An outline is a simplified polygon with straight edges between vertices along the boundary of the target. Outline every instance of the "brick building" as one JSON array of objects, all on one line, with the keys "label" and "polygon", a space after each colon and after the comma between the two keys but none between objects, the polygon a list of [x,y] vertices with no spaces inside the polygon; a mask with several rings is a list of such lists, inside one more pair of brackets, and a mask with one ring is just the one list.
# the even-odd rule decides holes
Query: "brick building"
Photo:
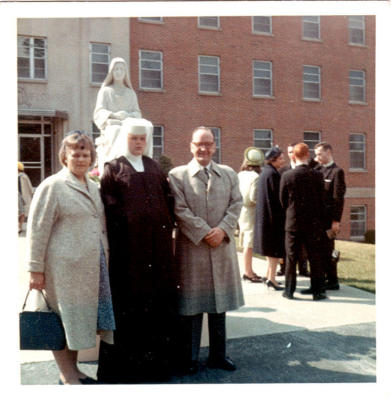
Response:
[{"label": "brick building", "polygon": [[277,16],[273,17],[200,17],[130,18],[130,55],[131,77],[144,117],[152,121],[155,127],[155,154],[165,153],[176,166],[190,160],[189,145],[190,134],[194,127],[201,125],[212,127],[218,144],[216,159],[238,170],[246,147],[254,145],[265,150],[276,144],[283,148],[295,140],[304,140],[311,148],[319,141],[327,141],[334,147],[334,160],[345,170],[347,186],[346,199],[340,238],[360,240],[366,231],[374,228],[375,202],[375,16],[323,16],[317,17]]},{"label": "brick building", "polygon": [[238,170],[246,147],[254,145],[265,150],[276,144],[284,148],[292,141],[303,140],[312,146],[321,140],[331,142],[335,160],[346,172],[347,190],[341,237],[345,239],[361,239],[366,230],[374,229],[375,201],[375,105],[375,16],[252,17],[83,18],[18,19],[18,154],[35,186],[44,178],[61,168],[57,160],[58,145],[64,134],[71,129],[82,129],[93,134],[100,134],[91,120],[98,90],[111,58],[119,56],[129,61],[133,86],[137,93],[143,116],[154,123],[154,157],[164,153],[177,165],[188,162],[190,133],[196,126],[205,125],[213,128],[218,147],[215,159]]}]

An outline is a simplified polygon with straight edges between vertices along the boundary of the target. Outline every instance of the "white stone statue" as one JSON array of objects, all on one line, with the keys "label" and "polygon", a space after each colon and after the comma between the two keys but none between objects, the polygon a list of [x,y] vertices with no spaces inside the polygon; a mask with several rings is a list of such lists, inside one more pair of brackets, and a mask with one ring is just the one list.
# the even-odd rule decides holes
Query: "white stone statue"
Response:
[{"label": "white stone statue", "polygon": [[153,148],[152,138],[153,126],[151,122],[142,118],[141,112],[138,103],[137,96],[131,85],[126,63],[124,59],[117,57],[112,60],[110,64],[108,73],[98,93],[96,105],[94,112],[94,121],[101,132],[100,136],[96,140],[97,149],[98,169],[102,176],[104,163],[112,160],[124,154],[123,148],[125,141],[121,136],[125,134],[121,127],[126,120],[132,119],[131,123],[134,125],[141,125],[146,126],[148,131],[146,148],[144,155],[151,157]]}]

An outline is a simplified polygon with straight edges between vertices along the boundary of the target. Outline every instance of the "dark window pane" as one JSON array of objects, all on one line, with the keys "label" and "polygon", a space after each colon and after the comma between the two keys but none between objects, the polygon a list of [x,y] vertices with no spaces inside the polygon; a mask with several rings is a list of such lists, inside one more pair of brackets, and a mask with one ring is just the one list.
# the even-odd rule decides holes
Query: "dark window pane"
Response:
[{"label": "dark window pane", "polygon": [[[31,124],[27,123],[20,123],[18,126],[18,130],[19,134],[28,133],[32,133],[41,134],[41,124],[34,124],[36,123]],[[26,117],[29,119],[40,119],[40,117]]]},{"label": "dark window pane", "polygon": [[44,138],[44,176],[45,178],[51,175],[52,173],[52,158],[51,156],[52,152],[51,143],[52,145],[52,140],[51,136],[47,136],[45,137]]},{"label": "dark window pane", "polygon": [[33,168],[26,166],[25,165],[24,171],[28,176],[33,186],[33,187],[37,187],[41,182],[41,169],[39,168]]},{"label": "dark window pane", "polygon": [[39,162],[41,161],[40,152],[40,137],[34,138],[36,137],[21,137],[20,140],[20,161],[23,162],[27,161],[32,162]]}]

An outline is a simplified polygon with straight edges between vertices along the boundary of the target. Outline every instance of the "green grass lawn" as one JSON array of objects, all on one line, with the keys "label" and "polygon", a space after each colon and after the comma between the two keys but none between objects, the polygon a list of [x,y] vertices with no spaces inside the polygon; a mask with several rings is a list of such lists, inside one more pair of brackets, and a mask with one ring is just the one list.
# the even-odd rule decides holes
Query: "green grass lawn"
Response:
[{"label": "green grass lawn", "polygon": [[335,248],[341,252],[340,260],[338,264],[338,275],[341,283],[374,293],[375,293],[375,244],[370,244],[337,240],[335,243]]},{"label": "green grass lawn", "polygon": [[[335,248],[341,252],[340,259],[338,265],[338,274],[340,283],[370,292],[375,294],[375,246],[376,245],[349,241],[335,240]],[[255,254],[254,256],[258,258],[265,259],[265,257]],[[239,248],[237,249],[240,251],[243,249]]]}]

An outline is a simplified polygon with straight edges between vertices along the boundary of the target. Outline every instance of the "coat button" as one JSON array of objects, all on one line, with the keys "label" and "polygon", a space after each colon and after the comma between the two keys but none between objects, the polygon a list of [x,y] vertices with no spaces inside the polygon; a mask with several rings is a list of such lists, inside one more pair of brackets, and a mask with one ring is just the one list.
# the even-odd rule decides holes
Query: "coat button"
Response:
[{"label": "coat button", "polygon": [[162,228],[165,229],[166,227],[167,226],[163,225]]}]

